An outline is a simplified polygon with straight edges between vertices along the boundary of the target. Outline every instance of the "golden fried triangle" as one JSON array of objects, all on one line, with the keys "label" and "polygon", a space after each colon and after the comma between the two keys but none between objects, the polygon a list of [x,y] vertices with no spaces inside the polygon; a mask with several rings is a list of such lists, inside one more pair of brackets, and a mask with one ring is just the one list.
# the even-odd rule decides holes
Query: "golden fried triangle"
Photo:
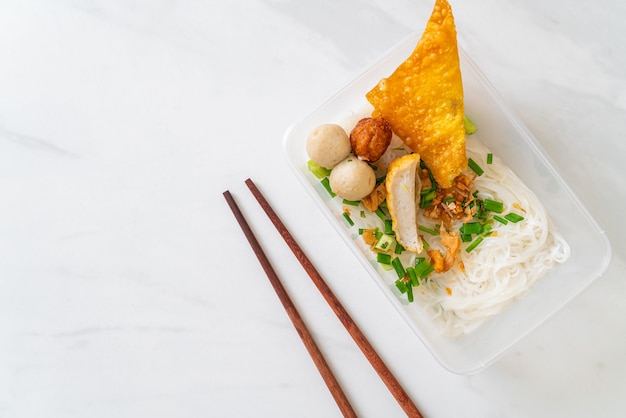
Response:
[{"label": "golden fried triangle", "polygon": [[455,24],[450,4],[445,0],[437,0],[422,36],[412,54],[387,78],[381,80],[366,96],[368,100],[374,107],[373,115],[385,118],[391,125],[394,132],[415,152],[419,153],[422,159],[432,172],[435,179],[442,188],[451,186],[453,179],[468,165],[465,150],[465,133],[463,121],[464,109],[463,92]]}]

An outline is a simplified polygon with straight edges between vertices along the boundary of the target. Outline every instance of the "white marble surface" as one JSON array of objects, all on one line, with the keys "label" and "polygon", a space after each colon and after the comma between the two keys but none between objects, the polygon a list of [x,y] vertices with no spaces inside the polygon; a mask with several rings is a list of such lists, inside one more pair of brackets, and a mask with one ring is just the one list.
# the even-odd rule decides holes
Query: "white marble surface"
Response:
[{"label": "white marble surface", "polygon": [[626,7],[622,1],[452,1],[461,44],[525,122],[610,238],[615,255],[606,273],[576,299],[485,371],[468,377],[444,371],[401,320],[293,178],[281,150],[284,131],[410,33],[422,29],[433,2],[401,0],[299,1],[95,0],[4,0],[0,1],[0,393],[0,417],[329,417],[340,415],[221,195],[228,188],[239,201],[360,415],[367,417],[400,417],[402,413],[256,205],[242,182],[250,176],[262,189],[405,388],[427,417],[622,417],[626,408],[626,286],[624,206],[626,166]]}]

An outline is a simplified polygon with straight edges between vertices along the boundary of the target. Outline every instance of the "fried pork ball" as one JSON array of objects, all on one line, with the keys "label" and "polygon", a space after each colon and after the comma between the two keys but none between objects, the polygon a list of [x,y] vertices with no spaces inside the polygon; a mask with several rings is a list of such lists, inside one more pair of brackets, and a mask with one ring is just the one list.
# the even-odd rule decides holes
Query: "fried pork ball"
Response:
[{"label": "fried pork ball", "polygon": [[349,138],[346,132],[341,126],[334,124],[324,124],[319,126],[312,131],[307,139],[306,146],[306,150],[311,160],[323,167],[330,169],[346,158],[351,152],[351,147]]},{"label": "fried pork ball", "polygon": [[389,122],[382,118],[364,118],[358,122],[350,134],[350,141],[353,151],[360,159],[371,162],[377,161],[384,153],[391,142],[393,133]]},{"label": "fried pork ball", "polygon": [[374,170],[365,162],[351,155],[335,166],[332,170],[329,180],[332,191],[342,198],[348,200],[357,201],[365,197],[371,193],[375,187],[376,179]]}]

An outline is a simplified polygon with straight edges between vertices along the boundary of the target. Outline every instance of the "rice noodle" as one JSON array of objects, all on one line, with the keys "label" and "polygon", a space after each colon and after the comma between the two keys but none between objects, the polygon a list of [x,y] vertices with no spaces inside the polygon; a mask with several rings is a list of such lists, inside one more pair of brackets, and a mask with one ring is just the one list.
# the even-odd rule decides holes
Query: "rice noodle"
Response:
[{"label": "rice noodle", "polygon": [[[562,263],[569,257],[570,251],[566,242],[554,229],[541,203],[534,194],[500,159],[494,156],[492,164],[480,164],[485,173],[473,182],[482,198],[490,198],[504,203],[504,213],[512,212],[521,213],[519,208],[523,208],[524,221],[505,225],[494,222],[494,235],[484,239],[481,244],[469,253],[461,249],[459,256],[464,266],[464,272],[457,266],[443,274],[434,276],[426,286],[420,286],[414,289],[416,300],[423,305],[443,334],[454,336],[469,333],[487,319],[497,314],[508,304],[528,291],[536,281],[557,263]],[[467,155],[477,161],[484,161],[489,150],[474,137],[467,142]],[[425,224],[433,222],[422,217],[418,221]]]},{"label": "rice noodle", "polygon": [[[431,318],[436,327],[443,335],[458,336],[469,333],[485,321],[502,311],[505,307],[528,291],[542,276],[556,264],[566,261],[571,252],[564,238],[555,231],[542,204],[535,195],[495,154],[491,164],[481,163],[484,173],[473,181],[481,199],[487,198],[503,202],[504,213],[515,212],[524,216],[524,221],[503,225],[494,220],[493,227],[493,236],[486,237],[479,246],[469,253],[464,250],[468,244],[462,246],[458,256],[464,267],[463,271],[457,264],[445,273],[431,275],[424,284],[413,288],[415,300]],[[396,135],[384,156],[376,163],[383,173],[390,161],[408,152]],[[467,140],[467,155],[476,161],[484,161],[490,150],[481,143],[476,135]],[[361,216],[352,216],[357,228],[383,228],[382,221],[375,215],[368,212],[366,217],[361,210]],[[404,265],[411,265],[417,256],[426,256],[425,252],[418,254],[406,252],[400,256]],[[433,228],[435,221],[425,218],[423,211],[418,212],[418,224]],[[426,237],[431,248],[443,250],[438,237]],[[360,237],[354,236],[355,241],[366,254],[370,250]],[[455,221],[452,230],[458,230],[461,221]]]}]

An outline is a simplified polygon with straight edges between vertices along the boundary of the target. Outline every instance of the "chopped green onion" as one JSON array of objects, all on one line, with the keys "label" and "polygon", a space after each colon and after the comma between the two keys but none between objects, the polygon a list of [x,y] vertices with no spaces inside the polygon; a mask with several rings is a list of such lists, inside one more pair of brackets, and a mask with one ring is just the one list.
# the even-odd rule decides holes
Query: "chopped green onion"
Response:
[{"label": "chopped green onion", "polygon": [[384,224],[384,230],[385,234],[392,235],[394,234],[392,221],[389,219],[385,219]]},{"label": "chopped green onion", "polygon": [[433,229],[420,225],[418,228],[420,230],[427,233],[435,236],[439,235],[439,232]]},{"label": "chopped green onion", "polygon": [[326,190],[329,194],[330,196],[334,198],[336,195],[331,189],[328,177],[326,177],[321,180],[321,183]]},{"label": "chopped green onion", "polygon": [[403,280],[399,279],[397,281],[396,279],[395,285],[399,291],[403,294],[407,293],[408,289],[408,287],[406,283]]},{"label": "chopped green onion", "polygon": [[463,120],[465,131],[467,135],[471,135],[477,131],[477,127],[475,126],[471,120],[464,115]]},{"label": "chopped green onion", "polygon": [[383,251],[388,251],[394,243],[394,239],[388,235],[384,234],[378,239],[378,241],[375,246],[375,250],[376,249]]},{"label": "chopped green onion", "polygon": [[354,206],[358,206],[360,203],[360,201],[353,201],[345,199],[343,199],[342,203],[348,205]]},{"label": "chopped green onion", "polygon": [[396,241],[396,244],[395,248],[394,253],[398,255],[402,254],[405,250],[405,249],[400,243]]},{"label": "chopped green onion", "polygon": [[421,260],[418,264],[416,259],[416,264],[414,268],[415,274],[420,278],[425,278],[434,270],[434,266],[428,261],[422,257],[418,258]]},{"label": "chopped green onion", "polygon": [[422,237],[422,241],[424,250],[427,251],[430,249],[430,246],[426,240]]},{"label": "chopped green onion", "polygon": [[483,238],[482,236],[478,236],[466,249],[466,253],[467,251],[468,253],[475,249],[483,240]]},{"label": "chopped green onion", "polygon": [[363,235],[363,234],[365,230],[364,228],[359,228],[358,231],[358,235]]},{"label": "chopped green onion", "polygon": [[347,212],[343,212],[342,216],[343,216],[346,221],[347,221],[350,226],[354,226],[354,223],[350,216]]},{"label": "chopped green onion", "polygon": [[486,220],[488,215],[485,210],[483,202],[481,199],[476,199],[475,201],[477,205],[476,212],[474,216],[476,218],[482,220]]},{"label": "chopped green onion", "polygon": [[469,158],[468,161],[468,166],[479,176],[481,176],[484,172],[484,171],[473,159]]},{"label": "chopped green onion", "polygon": [[420,276],[421,278],[425,278],[429,276],[434,270],[435,268],[433,264],[428,263],[428,267],[424,270]]},{"label": "chopped green onion", "polygon": [[500,213],[502,213],[504,206],[503,202],[501,202],[489,199],[484,199],[483,204],[484,209],[490,211]]},{"label": "chopped green onion", "polygon": [[391,264],[391,255],[383,253],[377,253],[377,262],[381,264],[387,264],[387,265]]},{"label": "chopped green onion", "polygon": [[422,199],[420,202],[420,208],[424,209],[429,207],[432,206],[433,199],[427,200]]},{"label": "chopped green onion", "polygon": [[470,223],[465,223],[461,226],[460,231],[462,235],[467,235],[478,234],[482,232],[482,225],[478,222],[468,222]]},{"label": "chopped green onion", "polygon": [[411,284],[409,283],[407,286],[407,298],[408,302],[412,302],[414,301],[413,288]]},{"label": "chopped green onion", "polygon": [[366,214],[364,210],[361,210],[360,213],[360,217],[362,218],[366,218]]},{"label": "chopped green onion", "polygon": [[448,203],[455,202],[456,200],[456,198],[452,196],[448,197],[444,199],[443,198],[443,203]]},{"label": "chopped green onion", "polygon": [[400,279],[404,278],[406,276],[406,272],[404,268],[400,259],[401,258],[394,258],[391,263]]},{"label": "chopped green onion", "polygon": [[482,230],[482,236],[488,236],[490,233],[491,235],[492,228],[493,228],[491,224],[484,224]]},{"label": "chopped green onion", "polygon": [[470,242],[472,239],[472,235],[468,234],[461,234],[461,238],[462,242]]},{"label": "chopped green onion", "polygon": [[488,153],[487,156],[487,164],[492,164],[493,160],[493,155],[492,153]]},{"label": "chopped green onion", "polygon": [[313,161],[314,160],[310,160],[306,163],[308,168],[317,178],[321,179],[326,177],[330,175],[331,170],[321,166]]},{"label": "chopped green onion", "polygon": [[377,240],[380,240],[383,235],[383,233],[379,231],[377,227],[376,227],[374,231],[374,235]]},{"label": "chopped green onion", "polygon": [[432,201],[436,196],[436,190],[427,190],[420,193],[422,193],[420,203],[420,208],[426,208],[432,205]]},{"label": "chopped green onion", "polygon": [[385,220],[387,216],[385,212],[379,206],[375,212],[378,217],[382,220],[384,221]]},{"label": "chopped green onion", "polygon": [[505,225],[508,224],[508,221],[500,216],[494,215],[493,218],[497,221]]},{"label": "chopped green onion", "polygon": [[514,223],[516,223],[522,220],[524,220],[524,217],[515,213],[509,213],[503,217],[505,218],[505,219]]},{"label": "chopped green onion", "polygon": [[410,283],[414,286],[419,286],[419,279],[415,271],[414,267],[407,267],[406,271],[409,278],[410,279]]}]

